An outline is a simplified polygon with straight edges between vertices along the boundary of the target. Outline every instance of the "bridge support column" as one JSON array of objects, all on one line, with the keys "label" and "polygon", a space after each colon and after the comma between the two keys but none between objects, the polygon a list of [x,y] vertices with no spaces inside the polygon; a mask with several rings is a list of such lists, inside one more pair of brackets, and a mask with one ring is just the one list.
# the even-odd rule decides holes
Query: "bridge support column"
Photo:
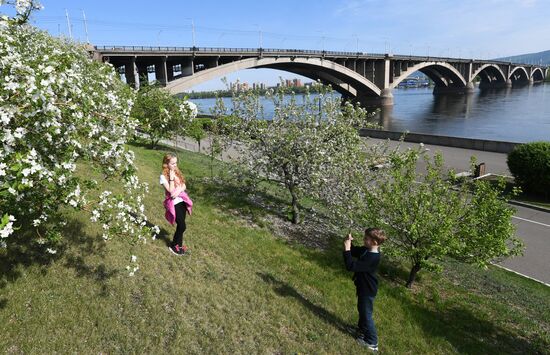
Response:
[{"label": "bridge support column", "polygon": [[190,76],[194,74],[194,61],[192,58],[181,63],[181,68],[182,76]]},{"label": "bridge support column", "polygon": [[380,96],[374,96],[358,95],[356,99],[360,104],[362,106],[366,108],[375,108],[387,106],[391,106],[394,104],[392,90],[390,89],[383,89]]},{"label": "bridge support column", "polygon": [[475,86],[473,82],[468,82],[465,88],[464,89],[464,93],[469,94],[473,93],[475,90]]},{"label": "bridge support column", "polygon": [[139,80],[137,67],[135,62],[137,58],[133,57],[131,57],[129,62],[125,64],[125,76],[127,84],[134,87],[134,89],[139,89]]},{"label": "bridge support column", "polygon": [[167,83],[173,80],[174,80],[174,63],[168,62],[166,67],[167,71],[166,73],[167,75]]},{"label": "bridge support column", "polygon": [[167,82],[168,82],[167,71],[167,65],[166,63],[167,59],[166,57],[162,57],[158,63],[155,63],[155,75],[156,79],[162,86],[166,86]]},{"label": "bridge support column", "polygon": [[136,64],[138,74],[136,82],[137,82],[137,87],[135,88],[139,90],[142,80],[144,84],[148,84],[148,76],[147,65],[138,65]]}]

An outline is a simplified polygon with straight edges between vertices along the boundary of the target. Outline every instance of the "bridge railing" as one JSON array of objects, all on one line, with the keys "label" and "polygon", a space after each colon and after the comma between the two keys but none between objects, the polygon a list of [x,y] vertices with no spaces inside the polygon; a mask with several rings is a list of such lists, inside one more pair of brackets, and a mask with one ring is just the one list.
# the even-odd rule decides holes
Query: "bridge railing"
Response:
[{"label": "bridge railing", "polygon": [[289,54],[287,53],[318,55],[332,55],[355,56],[370,56],[383,57],[385,54],[356,52],[338,51],[323,51],[315,50],[293,49],[252,48],[230,48],[208,47],[192,47],[160,46],[156,47],[152,46],[95,46],[95,49],[99,51],[116,51],[133,52],[137,51],[158,52],[202,52],[245,53],[272,53]]},{"label": "bridge railing", "polygon": [[549,66],[505,61],[500,60],[440,57],[411,55],[399,55],[376,53],[353,52],[341,51],[327,51],[296,49],[249,48],[231,48],[209,47],[188,47],[166,46],[95,46],[94,48],[98,51],[133,52],[141,51],[142,52],[184,52],[195,53],[199,52],[208,53],[239,53],[262,54],[299,55],[334,56],[356,57],[371,58],[382,58],[389,56],[395,59],[421,61],[472,62],[480,62],[501,65],[509,65],[546,68]]}]

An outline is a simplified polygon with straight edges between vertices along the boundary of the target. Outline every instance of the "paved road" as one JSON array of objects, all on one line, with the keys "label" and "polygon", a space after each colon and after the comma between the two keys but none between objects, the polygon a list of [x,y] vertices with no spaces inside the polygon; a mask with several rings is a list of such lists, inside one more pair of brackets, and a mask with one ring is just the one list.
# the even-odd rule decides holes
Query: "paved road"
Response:
[{"label": "paved road", "polygon": [[[428,149],[428,153],[432,156],[437,152],[439,152],[443,155],[445,164],[448,167],[453,169],[457,172],[468,171],[470,170],[470,157],[475,155],[478,164],[483,162],[486,166],[486,173],[492,173],[502,175],[510,175],[506,162],[507,158],[506,154],[458,148],[432,145],[426,144],[423,148]],[[418,147],[419,143],[414,143],[390,141],[389,144],[393,147],[400,145],[404,148],[412,147],[413,148]],[[385,140],[369,138],[366,142],[371,142],[376,144],[384,141]]]},{"label": "paved road", "polygon": [[[550,213],[524,207],[514,206],[516,212],[513,221],[517,229],[516,234],[526,245],[523,256],[508,259],[497,264],[513,271],[550,285]],[[445,165],[458,171],[469,171],[469,163],[471,155],[476,156],[478,163],[486,162],[486,173],[492,173],[502,175],[510,175],[506,162],[507,158],[506,154],[432,145],[425,145],[431,155],[440,152],[444,155]],[[418,147],[417,143],[402,142],[402,147]],[[376,143],[383,141],[378,139],[368,139]],[[390,142],[391,146],[396,146],[399,142]]]},{"label": "paved road", "polygon": [[526,247],[523,256],[508,259],[500,263],[501,266],[543,282],[550,285],[550,213],[523,207],[515,206],[517,211],[513,219],[517,229],[517,236],[524,241]]},{"label": "paved road", "polygon": [[[508,259],[498,264],[513,271],[550,285],[550,213],[523,207],[514,206],[517,211],[513,219],[517,229],[517,236],[524,241],[526,247],[523,256]],[[491,173],[503,175],[510,175],[506,162],[507,155],[505,154],[442,146],[424,145],[429,154],[442,153],[446,167],[453,168],[456,172],[469,171],[471,155],[476,156],[478,163],[486,162],[486,173]],[[190,150],[197,151],[196,143],[188,139],[178,141],[180,147]],[[400,143],[402,147],[418,147],[417,143],[398,142],[390,141],[389,145],[394,146]],[[224,160],[228,160],[231,155],[235,155],[235,151],[230,151],[223,154]],[[201,143],[201,148],[205,148],[209,145],[207,139]],[[379,139],[369,139],[369,142],[377,143],[383,141]]]}]

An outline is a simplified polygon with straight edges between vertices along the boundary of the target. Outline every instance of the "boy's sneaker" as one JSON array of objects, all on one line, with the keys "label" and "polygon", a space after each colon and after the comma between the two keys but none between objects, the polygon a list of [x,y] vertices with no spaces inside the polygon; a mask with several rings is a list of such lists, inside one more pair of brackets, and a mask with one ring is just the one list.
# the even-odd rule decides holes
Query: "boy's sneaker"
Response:
[{"label": "boy's sneaker", "polygon": [[356,340],[358,343],[360,345],[374,352],[377,352],[378,350],[378,345],[368,344],[370,343],[366,342],[362,336],[360,336],[356,338]]},{"label": "boy's sneaker", "polygon": [[187,250],[187,247],[183,246],[184,247],[180,247],[179,245],[173,245],[175,246],[170,246],[169,249],[173,254],[181,256],[185,254]]}]

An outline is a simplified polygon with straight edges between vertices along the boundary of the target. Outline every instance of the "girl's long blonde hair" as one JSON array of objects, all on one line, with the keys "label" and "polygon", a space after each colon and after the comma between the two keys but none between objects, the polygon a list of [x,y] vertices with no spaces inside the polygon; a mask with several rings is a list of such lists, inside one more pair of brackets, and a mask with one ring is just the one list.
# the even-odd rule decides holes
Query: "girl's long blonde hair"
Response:
[{"label": "girl's long blonde hair", "polygon": [[[163,169],[162,172],[168,182],[169,180],[169,170],[170,170],[168,165],[171,159],[176,158],[177,158],[176,154],[168,153],[164,156],[162,166]],[[175,175],[179,178],[180,182],[181,183],[185,185],[186,181],[183,175],[177,166],[176,165],[175,171]]]}]

